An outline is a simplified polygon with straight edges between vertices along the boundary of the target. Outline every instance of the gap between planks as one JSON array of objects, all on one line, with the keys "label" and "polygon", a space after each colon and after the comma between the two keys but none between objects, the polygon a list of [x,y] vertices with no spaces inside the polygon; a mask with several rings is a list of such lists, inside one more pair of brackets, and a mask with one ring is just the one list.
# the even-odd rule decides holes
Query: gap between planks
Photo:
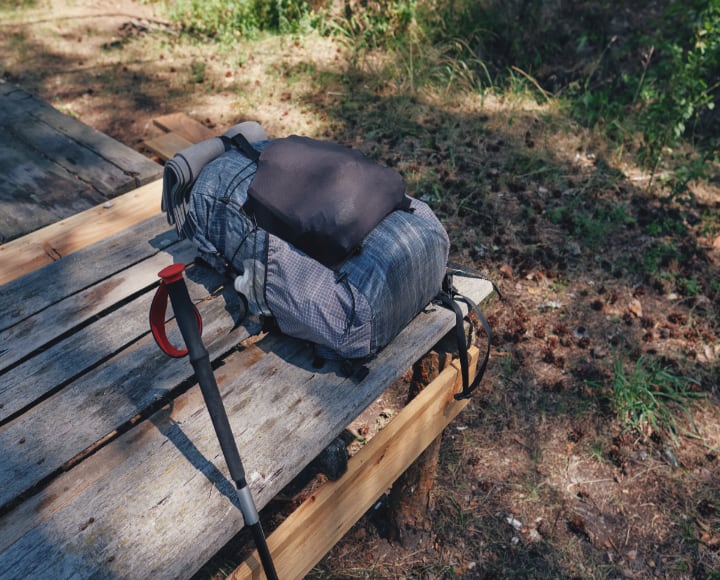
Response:
[{"label": "gap between planks", "polygon": [[0,284],[5,284],[48,264],[112,235],[118,233],[160,213],[160,205],[162,189],[162,180],[158,180],[88,210],[79,213],[0,246]]}]

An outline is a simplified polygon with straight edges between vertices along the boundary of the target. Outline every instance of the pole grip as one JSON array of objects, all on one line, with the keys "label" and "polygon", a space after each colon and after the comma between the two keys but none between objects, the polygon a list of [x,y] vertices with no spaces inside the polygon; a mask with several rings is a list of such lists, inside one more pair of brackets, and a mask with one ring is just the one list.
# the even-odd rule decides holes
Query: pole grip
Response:
[{"label": "pole grip", "polygon": [[174,311],[176,320],[186,345],[193,368],[231,476],[238,488],[246,486],[245,473],[216,381],[210,361],[209,353],[202,341],[200,329],[198,326],[194,306],[188,292],[183,275],[184,264],[175,264],[158,273],[166,288]]}]

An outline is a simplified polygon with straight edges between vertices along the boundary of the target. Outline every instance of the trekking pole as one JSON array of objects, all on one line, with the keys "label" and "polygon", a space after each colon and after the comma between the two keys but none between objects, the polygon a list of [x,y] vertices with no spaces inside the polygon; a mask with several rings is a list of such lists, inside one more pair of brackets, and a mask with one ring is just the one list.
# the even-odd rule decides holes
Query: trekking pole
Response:
[{"label": "trekking pole", "polygon": [[[196,376],[226,462],[237,489],[239,503],[245,525],[250,528],[267,578],[271,580],[277,580],[277,576],[255,504],[246,481],[245,473],[210,362],[209,354],[202,341],[202,323],[199,313],[191,301],[183,275],[185,264],[179,263],[165,268],[158,274],[162,281],[152,303],[150,315],[150,322],[152,333],[161,349],[170,356],[178,358],[188,354]],[[187,350],[176,349],[167,338],[165,330],[165,315],[168,295],[172,304],[176,319],[185,343]]]}]

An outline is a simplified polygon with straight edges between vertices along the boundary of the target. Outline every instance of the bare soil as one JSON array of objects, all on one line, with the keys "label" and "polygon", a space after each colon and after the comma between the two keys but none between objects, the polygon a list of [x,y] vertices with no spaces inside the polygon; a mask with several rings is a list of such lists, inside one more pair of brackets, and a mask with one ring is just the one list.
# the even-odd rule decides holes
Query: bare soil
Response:
[{"label": "bare soil", "polygon": [[[494,330],[493,357],[484,390],[445,432],[431,510],[412,545],[399,545],[384,537],[382,503],[358,523],[310,575],[314,578],[419,577],[720,578],[720,312],[720,196],[717,182],[695,184],[695,202],[683,205],[662,201],[662,191],[649,185],[649,177],[591,131],[572,123],[552,104],[539,105],[523,96],[491,97],[468,93],[442,94],[409,90],[406,78],[384,76],[381,58],[356,61],[336,39],[311,36],[258,38],[222,55],[211,43],[189,42],[150,5],[127,0],[47,0],[13,12],[0,3],[0,76],[139,151],[154,132],[152,118],[180,110],[219,130],[243,119],[257,119],[274,137],[298,132],[355,146],[403,172],[413,193],[431,203],[451,234],[453,258],[484,271],[499,284],[504,298],[485,307]],[[613,361],[624,361],[628,374],[638,360],[655,360],[675,375],[692,377],[696,401],[676,416],[681,433],[676,441],[661,429],[626,430],[613,407]]]}]

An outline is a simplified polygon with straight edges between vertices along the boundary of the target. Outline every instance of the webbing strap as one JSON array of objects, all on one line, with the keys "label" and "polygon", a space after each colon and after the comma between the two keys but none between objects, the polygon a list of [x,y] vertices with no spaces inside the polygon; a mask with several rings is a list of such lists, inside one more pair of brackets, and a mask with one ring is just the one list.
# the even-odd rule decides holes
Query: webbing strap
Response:
[{"label": "webbing strap", "polygon": [[474,317],[479,321],[483,328],[487,339],[487,347],[482,361],[478,366],[473,383],[465,388],[466,382],[464,382],[464,388],[462,393],[455,396],[457,400],[468,398],[477,387],[482,379],[486,370],[489,360],[491,349],[492,335],[490,326],[487,320],[478,307],[470,298],[458,294],[454,299],[460,300],[466,303],[468,307],[468,317],[476,328],[476,324],[473,318]]},{"label": "webbing strap", "polygon": [[[480,383],[488,365],[491,347],[491,330],[488,322],[482,313],[472,300],[455,292],[441,292],[438,296],[439,301],[454,312],[456,319],[454,332],[459,354],[463,391],[455,395],[456,400],[468,399]],[[483,358],[479,363],[472,384],[469,380],[469,365],[468,350],[469,346],[464,327],[464,321],[466,317],[458,304],[459,300],[468,305],[468,313],[467,317],[473,327],[473,332],[477,335],[477,320],[482,326],[487,338],[487,348]]]},{"label": "webbing strap", "polygon": [[[499,291],[493,282],[475,270],[454,264],[450,264],[443,285],[443,289],[438,295],[437,300],[455,313],[456,321],[454,333],[459,353],[463,386],[462,392],[455,395],[456,400],[468,399],[479,384],[487,368],[491,351],[492,335],[490,326],[487,320],[473,300],[459,293],[453,284],[453,275],[466,276],[486,280],[491,283],[495,292],[502,298]],[[483,358],[478,363],[475,376],[471,384],[469,380],[469,367],[468,350],[469,346],[464,327],[465,317],[471,323],[474,336],[478,336],[479,326],[481,326],[487,338],[487,347]],[[468,315],[463,314],[458,302],[464,302],[468,308]]]},{"label": "webbing strap", "polygon": [[243,154],[249,158],[254,162],[258,162],[260,156],[260,152],[254,148],[242,133],[239,133],[230,139],[230,142],[238,148]]},{"label": "webbing strap", "polygon": [[468,390],[469,376],[468,346],[464,329],[464,316],[459,306],[452,295],[448,292],[442,292],[437,296],[443,305],[451,309],[455,313],[456,320],[454,332],[459,354],[461,366],[461,371],[463,386],[463,395]]}]

